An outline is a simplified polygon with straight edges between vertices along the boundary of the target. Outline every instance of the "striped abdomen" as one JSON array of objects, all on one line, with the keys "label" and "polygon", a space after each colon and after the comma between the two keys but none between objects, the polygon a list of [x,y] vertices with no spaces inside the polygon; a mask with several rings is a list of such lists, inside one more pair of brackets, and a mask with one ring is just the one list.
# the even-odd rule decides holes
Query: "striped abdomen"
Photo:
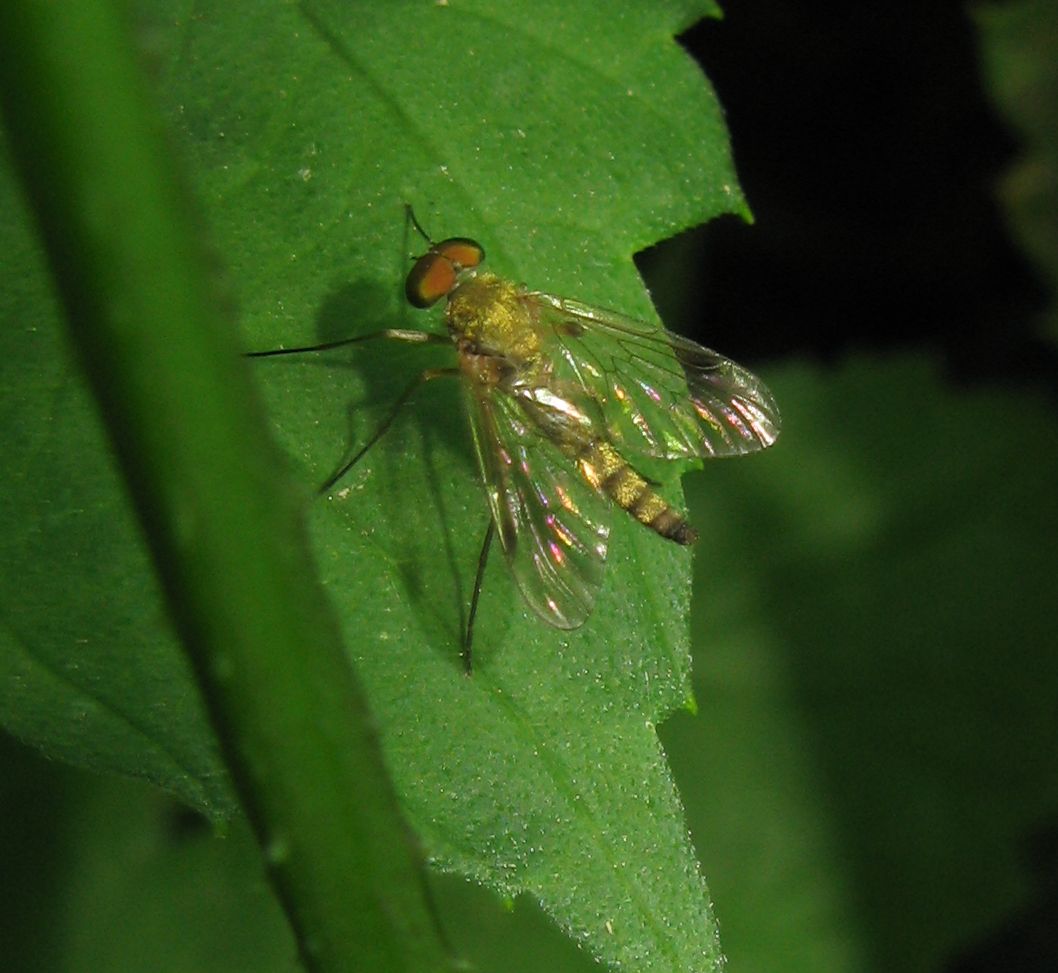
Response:
[{"label": "striped abdomen", "polygon": [[576,464],[581,473],[594,488],[610,497],[613,501],[643,524],[663,536],[683,545],[689,545],[697,540],[697,533],[678,512],[661,497],[651,486],[618,452],[610,443],[603,440],[594,440],[583,447],[576,457]]}]

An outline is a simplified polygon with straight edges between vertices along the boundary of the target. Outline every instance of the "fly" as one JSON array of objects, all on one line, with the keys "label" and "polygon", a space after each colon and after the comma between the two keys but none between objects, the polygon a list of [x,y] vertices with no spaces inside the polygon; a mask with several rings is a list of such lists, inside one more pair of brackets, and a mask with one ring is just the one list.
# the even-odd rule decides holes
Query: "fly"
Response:
[{"label": "fly", "polygon": [[636,463],[739,456],[772,446],[779,434],[779,413],[773,397],[759,378],[730,360],[666,329],[581,302],[531,290],[480,269],[486,254],[477,241],[456,237],[433,243],[408,207],[408,218],[429,245],[406,276],[405,293],[411,306],[426,309],[443,300],[447,335],[395,328],[312,346],[250,353],[255,357],[322,351],[375,338],[455,345],[457,366],[429,369],[417,376],[395,401],[389,414],[359,451],[319,488],[329,491],[384,434],[420,385],[443,375],[461,378],[490,518],[479,560],[461,653],[466,673],[471,673],[474,621],[490,544],[497,533],[511,573],[525,601],[542,620],[559,629],[575,629],[589,617],[604,574],[612,508],[619,507],[662,538],[690,546],[699,536],[682,512],[666,501]]}]

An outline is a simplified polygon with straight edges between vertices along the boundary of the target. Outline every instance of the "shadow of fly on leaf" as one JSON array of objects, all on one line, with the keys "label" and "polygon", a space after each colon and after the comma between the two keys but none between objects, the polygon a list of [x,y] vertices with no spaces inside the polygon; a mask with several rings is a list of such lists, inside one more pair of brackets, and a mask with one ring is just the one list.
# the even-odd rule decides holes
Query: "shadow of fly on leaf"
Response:
[{"label": "shadow of fly on leaf", "polygon": [[604,575],[612,510],[619,507],[663,539],[687,546],[698,538],[682,512],[670,505],[635,464],[735,456],[762,450],[776,442],[780,423],[778,407],[759,378],[730,360],[666,329],[608,310],[523,287],[483,270],[484,248],[474,240],[456,237],[434,243],[407,205],[407,219],[428,245],[406,277],[405,294],[413,308],[427,309],[444,299],[446,334],[393,328],[315,345],[247,353],[256,358],[323,352],[374,339],[455,347],[456,365],[425,369],[395,399],[388,414],[358,451],[321,485],[318,493],[327,494],[382,437],[421,385],[444,376],[461,380],[490,517],[480,554],[460,653],[466,674],[471,674],[474,622],[490,547],[497,534],[510,571],[526,602],[542,620],[559,629],[575,629],[589,617]]}]

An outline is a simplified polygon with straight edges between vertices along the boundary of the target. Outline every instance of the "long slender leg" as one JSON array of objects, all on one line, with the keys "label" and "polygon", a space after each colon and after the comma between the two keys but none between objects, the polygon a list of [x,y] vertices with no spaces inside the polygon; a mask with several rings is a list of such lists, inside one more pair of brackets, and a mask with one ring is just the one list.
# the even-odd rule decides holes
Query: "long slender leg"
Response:
[{"label": "long slender leg", "polygon": [[[404,406],[419,387],[426,382],[439,377],[460,375],[458,368],[426,369],[411,382],[394,402],[390,412],[361,449],[319,487],[318,494],[326,493],[351,470],[388,430]],[[309,346],[275,349],[246,353],[245,357],[268,357],[325,351],[364,341],[380,338],[416,343],[450,343],[450,339],[444,336],[426,332],[398,329],[385,329],[364,335]],[[494,526],[490,517],[479,560],[462,652],[466,674],[470,675],[472,668],[472,647],[473,629],[483,576],[494,531]],[[417,229],[429,241],[408,205],[408,214]]]},{"label": "long slender leg", "polygon": [[321,344],[291,348],[283,348],[245,353],[244,357],[257,358],[325,351],[369,340],[382,338],[420,344],[431,343],[451,344],[449,337],[428,332],[402,329],[384,329],[363,335],[327,342]]},{"label": "long slender leg", "polygon": [[460,372],[455,368],[445,368],[441,369],[426,369],[411,382],[394,402],[390,412],[367,441],[350,460],[345,463],[318,488],[318,494],[326,493],[353,468],[368,451],[385,433],[390,427],[402,408],[421,385],[435,378],[457,376]]},{"label": "long slender leg", "polygon": [[495,532],[494,520],[490,517],[479,557],[462,652],[462,657],[466,675],[471,675],[472,669],[472,649],[473,631],[484,573],[492,540]]}]

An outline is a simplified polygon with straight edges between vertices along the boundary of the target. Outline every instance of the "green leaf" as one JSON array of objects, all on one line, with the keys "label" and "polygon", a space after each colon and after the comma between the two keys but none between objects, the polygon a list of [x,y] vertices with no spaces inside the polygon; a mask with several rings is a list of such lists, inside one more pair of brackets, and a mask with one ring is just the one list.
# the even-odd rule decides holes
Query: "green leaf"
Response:
[{"label": "green leaf", "polygon": [[[743,211],[718,107],[701,75],[671,38],[711,4],[629,4],[603,18],[562,4],[311,4],[273,8],[245,2],[196,7],[192,17],[143,3],[140,14],[163,98],[251,348],[301,344],[391,326],[438,327],[402,305],[401,284],[415,240],[402,219],[407,201],[435,236],[470,235],[484,243],[492,270],[541,288],[648,316],[651,308],[631,261],[633,251],[721,211]],[[346,627],[349,649],[371,698],[390,767],[407,812],[435,862],[508,894],[529,893],[598,957],[650,970],[705,969],[720,963],[714,923],[654,726],[689,698],[686,623],[689,557],[620,517],[614,525],[608,578],[591,623],[573,634],[551,631],[528,612],[498,560],[487,571],[479,618],[475,675],[463,677],[457,647],[486,513],[455,388],[424,387],[406,416],[328,500],[310,501],[313,488],[368,434],[416,369],[453,360],[435,349],[364,348],[319,358],[254,362],[311,513],[322,574]],[[0,674],[0,715],[17,735],[66,760],[147,777],[216,815],[232,804],[197,698],[163,622],[141,551],[90,412],[52,331],[52,309],[32,246],[14,218],[4,221],[11,286],[4,289],[4,457],[14,493],[3,541],[5,638]]]}]

